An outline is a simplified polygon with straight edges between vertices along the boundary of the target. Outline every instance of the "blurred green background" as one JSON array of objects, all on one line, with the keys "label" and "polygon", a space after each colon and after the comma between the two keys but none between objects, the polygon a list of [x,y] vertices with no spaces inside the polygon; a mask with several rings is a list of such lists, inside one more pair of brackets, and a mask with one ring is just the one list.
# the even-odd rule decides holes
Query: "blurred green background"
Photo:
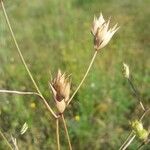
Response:
[{"label": "blurred green background", "polygon": [[[149,50],[150,44],[150,27],[149,23],[150,13],[150,0],[53,0],[22,0],[12,0],[14,1],[5,0],[5,5],[12,25],[18,42],[27,63],[44,95],[48,100],[51,106],[54,107],[54,103],[48,85],[50,78],[50,71],[54,77],[59,68],[71,75],[72,81],[72,92],[74,91],[84,74],[91,58],[94,52],[92,35],[90,33],[90,29],[94,14],[98,15],[101,11],[106,19],[112,16],[112,26],[117,22],[121,27],[109,43],[98,55],[92,69],[82,87],[75,97],[70,106],[65,113],[72,143],[74,150],[114,150],[118,149],[121,144],[129,133],[129,120],[136,118],[141,114],[141,108],[136,109],[137,101],[134,97],[131,89],[127,82],[122,75],[122,63],[124,62],[128,64],[134,80],[134,84],[138,87],[145,106],[150,108],[150,97],[149,93],[150,85],[150,54]],[[19,146],[21,150],[56,150],[55,120],[49,113],[38,97],[32,96],[22,96],[7,94],[0,94],[0,128],[10,141],[10,134],[17,138]],[[35,91],[35,90],[21,62],[11,38],[2,10],[0,10],[0,89],[5,89],[25,91]],[[63,127],[61,124],[61,150],[69,149]],[[20,135],[20,130],[25,121],[30,127],[24,135]],[[131,145],[129,149],[134,150],[141,144],[137,138]],[[7,146],[0,136],[0,150],[8,150]],[[150,121],[149,117],[144,118],[144,126],[148,128]],[[145,150],[150,149],[150,146],[144,146]]]}]

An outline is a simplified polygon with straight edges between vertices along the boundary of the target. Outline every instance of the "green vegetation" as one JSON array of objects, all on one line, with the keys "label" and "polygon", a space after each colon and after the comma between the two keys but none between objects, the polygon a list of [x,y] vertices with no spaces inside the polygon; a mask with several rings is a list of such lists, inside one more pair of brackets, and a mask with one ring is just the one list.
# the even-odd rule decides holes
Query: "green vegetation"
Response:
[{"label": "green vegetation", "polygon": [[[113,24],[117,22],[121,27],[114,36],[111,41],[98,55],[93,67],[79,92],[76,95],[70,106],[65,113],[67,120],[70,135],[73,147],[77,150],[100,150],[118,149],[129,133],[129,120],[136,118],[141,114],[140,108],[135,110],[137,103],[128,84],[122,74],[122,63],[125,62],[129,65],[135,84],[140,92],[145,106],[150,108],[150,97],[149,93],[150,85],[150,61],[149,56],[150,38],[149,34],[150,28],[149,24],[150,8],[149,10],[150,0],[68,0],[37,0],[27,1],[13,0],[14,1],[5,0],[6,8],[15,33],[16,37],[26,61],[36,80],[39,84],[40,88],[44,95],[49,101],[50,105],[54,108],[54,105],[48,84],[50,77],[50,71],[54,76],[59,68],[71,75],[72,79],[72,92],[74,91],[85,72],[93,53],[93,41],[90,30],[94,14],[99,15],[100,10],[106,18],[112,17]],[[18,139],[18,146],[23,150],[41,150],[56,149],[55,121],[51,115],[51,119],[49,113],[38,97],[34,96],[20,96],[16,95],[0,94],[0,128],[9,140],[11,134]],[[5,89],[27,91],[33,91],[35,90],[21,62],[11,38],[2,10],[0,12],[0,89]],[[62,129],[60,132],[62,150],[66,150],[68,146],[63,129],[63,125],[61,125]],[[25,121],[30,127],[24,135],[20,135],[20,130]],[[130,146],[131,150],[140,145],[140,141],[136,140]],[[5,150],[7,149],[4,141],[0,139],[0,149]],[[144,127],[150,125],[150,119],[144,119]],[[145,150],[150,149],[150,146],[144,146]]]}]

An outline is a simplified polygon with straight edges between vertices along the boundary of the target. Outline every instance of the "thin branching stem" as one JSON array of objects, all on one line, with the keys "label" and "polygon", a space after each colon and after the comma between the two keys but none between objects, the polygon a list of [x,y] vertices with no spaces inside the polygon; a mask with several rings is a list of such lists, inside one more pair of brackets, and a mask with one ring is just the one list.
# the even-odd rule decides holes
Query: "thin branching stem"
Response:
[{"label": "thin branching stem", "polygon": [[[146,110],[143,104],[139,95],[139,93],[137,89],[135,87],[131,79],[129,78],[128,77],[128,81],[134,93],[134,94],[139,102],[144,112],[143,113],[139,120],[140,120],[141,122],[144,117],[149,111],[149,110],[150,109]],[[125,141],[121,146],[119,149],[120,150],[124,150],[131,144],[135,137],[136,136],[132,134],[134,134],[132,130],[129,135]]]},{"label": "thin branching stem", "polygon": [[10,149],[13,150],[13,148],[5,136],[0,129],[0,134],[1,136],[4,140]]},{"label": "thin branching stem", "polygon": [[51,108],[42,94],[35,81],[26,63],[23,56],[21,51],[17,42],[13,31],[6,11],[3,1],[4,0],[0,0],[2,8],[6,21],[11,34],[13,40],[17,49],[19,55],[26,70],[31,80],[37,91],[40,95],[46,107],[52,114],[56,119],[57,117],[57,116]]},{"label": "thin branching stem", "polygon": [[56,121],[56,132],[57,144],[57,149],[60,150],[60,142],[59,129],[59,118],[57,118]]},{"label": "thin branching stem", "polygon": [[128,81],[133,91],[135,96],[139,102],[141,106],[141,107],[145,112],[145,108],[142,102],[138,91],[135,87],[131,79],[129,78],[128,77]]},{"label": "thin branching stem", "polygon": [[22,91],[10,90],[0,90],[0,93],[5,93],[12,94],[25,95],[35,95],[40,96],[40,94],[35,92],[26,92]]},{"label": "thin branching stem", "polygon": [[66,122],[63,114],[61,116],[62,118],[64,127],[66,134],[69,146],[69,150],[73,150],[72,149],[71,143],[68,131]]},{"label": "thin branching stem", "polygon": [[141,116],[139,120],[142,121],[144,117],[145,117],[150,110],[150,107],[149,109],[145,110],[143,114]]},{"label": "thin branching stem", "polygon": [[26,92],[22,91],[8,90],[0,90],[0,93],[15,94],[20,95],[33,95],[37,96],[42,99],[41,95],[39,93],[33,92]]},{"label": "thin branching stem", "polygon": [[95,51],[95,52],[88,67],[86,72],[78,86],[72,95],[67,104],[68,106],[69,104],[74,97],[75,95],[78,91],[86,78],[90,70],[97,55],[97,51]]},{"label": "thin branching stem", "polygon": [[[143,113],[139,119],[139,121],[142,121],[145,116],[150,110],[150,108],[146,110],[143,104],[139,95],[139,92],[138,92],[130,78],[128,78],[128,81],[134,93],[142,108],[144,112]],[[135,135],[133,135],[133,131],[131,131],[131,132],[125,141],[121,146],[119,149],[120,150],[124,150],[131,144],[135,137]]]}]

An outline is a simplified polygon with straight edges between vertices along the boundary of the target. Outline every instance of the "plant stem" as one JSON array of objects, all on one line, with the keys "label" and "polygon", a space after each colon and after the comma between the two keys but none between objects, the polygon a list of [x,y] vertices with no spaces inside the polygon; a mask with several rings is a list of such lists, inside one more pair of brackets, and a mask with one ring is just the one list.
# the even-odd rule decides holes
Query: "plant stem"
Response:
[{"label": "plant stem", "polygon": [[97,51],[96,50],[92,58],[87,70],[81,81],[75,91],[72,95],[67,104],[68,106],[69,104],[73,98],[80,88],[87,76],[90,70],[97,55]]},{"label": "plant stem", "polygon": [[143,143],[135,150],[141,150],[145,144]]},{"label": "plant stem", "polygon": [[141,116],[139,120],[142,121],[145,116],[150,110],[150,108],[144,111],[144,112]]},{"label": "plant stem", "polygon": [[11,150],[13,150],[13,148],[10,144],[5,136],[0,129],[0,134],[7,144]]},{"label": "plant stem", "polygon": [[142,143],[136,150],[140,150],[146,145],[150,142],[150,139],[146,140],[148,141]]},{"label": "plant stem", "polygon": [[[145,116],[145,114],[146,116],[149,111],[150,111],[150,107],[149,109],[145,110],[143,114],[142,115],[139,120],[142,121]],[[150,140],[145,143],[143,143],[139,146],[137,150],[143,149],[142,148],[142,147],[150,142]]]},{"label": "plant stem", "polygon": [[13,94],[26,95],[35,95],[40,96],[40,94],[35,92],[26,92],[22,91],[8,90],[0,90],[0,93],[4,93]]},{"label": "plant stem", "polygon": [[31,80],[37,91],[40,95],[46,107],[52,114],[56,119],[57,117],[57,116],[51,108],[42,94],[35,81],[26,63],[23,56],[21,51],[17,42],[13,31],[6,11],[3,1],[3,0],[0,1],[1,3],[2,8],[7,24],[9,29],[13,40],[17,49],[19,55],[26,70]]},{"label": "plant stem", "polygon": [[68,142],[69,146],[69,149],[72,150],[72,148],[69,135],[66,123],[65,119],[63,114],[61,115],[63,122],[63,123],[65,130]]},{"label": "plant stem", "polygon": [[5,93],[12,94],[25,95],[35,95],[41,98],[42,99],[41,95],[39,93],[33,92],[25,92],[21,91],[7,90],[0,90],[0,93]]},{"label": "plant stem", "polygon": [[136,136],[137,135],[133,135],[131,138],[122,149],[123,150],[127,150],[125,149],[129,146]]},{"label": "plant stem", "polygon": [[14,150],[19,150],[16,138],[15,139],[12,135],[11,137],[12,141],[14,145]]},{"label": "plant stem", "polygon": [[57,118],[56,121],[56,131],[57,143],[57,149],[60,150],[60,142],[59,129],[59,118]]},{"label": "plant stem", "polygon": [[141,107],[145,112],[145,108],[143,104],[139,95],[139,93],[137,89],[135,87],[133,83],[129,77],[128,80],[128,81],[134,93],[134,94],[139,102],[141,106]]},{"label": "plant stem", "polygon": [[119,149],[119,150],[123,150],[122,149],[124,146],[126,144],[133,134],[133,131],[131,131],[124,142]]}]

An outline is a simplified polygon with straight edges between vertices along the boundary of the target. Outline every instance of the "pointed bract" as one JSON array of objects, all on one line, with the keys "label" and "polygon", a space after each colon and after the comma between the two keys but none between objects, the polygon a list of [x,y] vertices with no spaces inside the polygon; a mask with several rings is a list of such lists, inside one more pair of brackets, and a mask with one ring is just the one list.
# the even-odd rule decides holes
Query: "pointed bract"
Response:
[{"label": "pointed bract", "polygon": [[64,98],[63,100],[59,102],[60,101],[56,101],[56,106],[59,112],[62,113],[63,113],[66,107],[66,102],[65,104]]},{"label": "pointed bract", "polygon": [[53,95],[54,99],[56,103],[56,107],[57,107],[60,113],[64,113],[62,112],[64,111],[66,107],[66,103],[69,99],[70,93],[70,83],[69,79],[64,72],[64,74],[62,74],[60,69],[59,68],[57,75],[56,74],[56,78],[53,79],[52,83],[50,83],[50,85]]},{"label": "pointed bract", "polygon": [[94,20],[93,22],[91,31],[94,37],[94,46],[95,50],[97,50],[101,49],[107,45],[116,31],[120,28],[116,26],[118,25],[117,24],[115,25],[114,26],[114,27],[109,29],[110,18],[107,22],[106,22],[103,17],[102,13],[100,13],[100,15],[98,19],[96,19],[98,18],[94,16]]}]

